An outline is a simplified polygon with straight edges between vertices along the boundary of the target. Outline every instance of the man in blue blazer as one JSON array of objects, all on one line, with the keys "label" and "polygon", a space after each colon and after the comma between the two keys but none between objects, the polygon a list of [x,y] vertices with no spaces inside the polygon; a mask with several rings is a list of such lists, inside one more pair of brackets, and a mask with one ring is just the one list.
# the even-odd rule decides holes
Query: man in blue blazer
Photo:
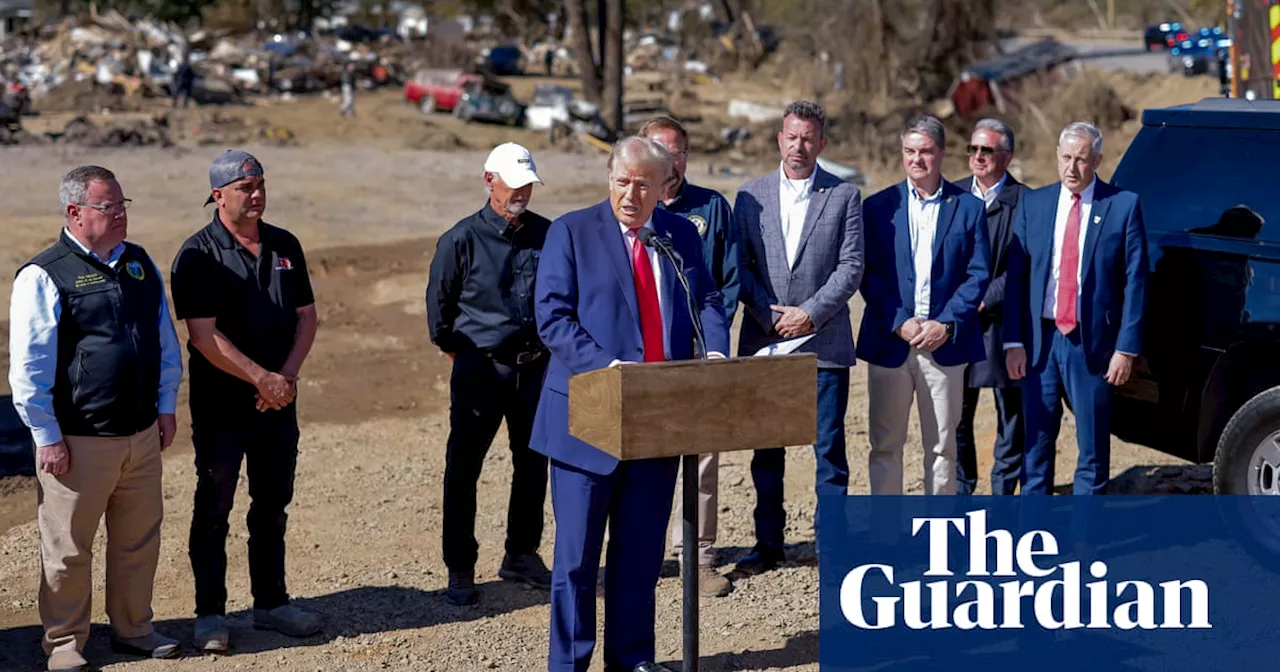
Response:
[{"label": "man in blue blazer", "polygon": [[1075,121],[1061,131],[1057,151],[1061,182],[1026,193],[1017,221],[1006,284],[1005,348],[1008,372],[1012,380],[1022,379],[1027,434],[1022,483],[1023,494],[1052,494],[1057,440],[1061,422],[1063,390],[1075,414],[1078,451],[1073,494],[1103,494],[1109,481],[1110,424],[1113,387],[1123,385],[1131,375],[1134,357],[1140,354],[1146,278],[1148,270],[1145,233],[1137,194],[1118,189],[1095,177],[1102,155],[1102,135],[1094,125]]},{"label": "man in blue blazer", "polygon": [[861,292],[866,303],[857,346],[858,357],[868,362],[869,474],[872,495],[903,493],[903,454],[913,397],[918,399],[924,456],[924,487],[927,495],[956,494],[956,429],[961,417],[966,365],[985,359],[984,340],[978,310],[989,283],[989,243],[984,202],[942,178],[941,169],[945,145],[945,128],[937,118],[922,116],[910,119],[900,139],[907,180],[873,195],[865,204],[867,264]]},{"label": "man in blue blazer", "polygon": [[[692,222],[656,207],[672,169],[670,153],[653,141],[630,136],[615,145],[609,161],[610,200],[563,216],[551,224],[543,247],[537,275],[535,312],[539,335],[552,355],[535,418],[531,448],[550,457],[550,481],[556,533],[552,578],[549,672],[586,672],[595,646],[597,574],[607,525],[610,541],[606,559],[604,661],[607,672],[659,672],[665,669],[654,661],[655,590],[664,556],[664,539],[674,493],[678,457],[622,462],[568,433],[568,380],[573,375],[610,366],[695,358],[694,328],[676,272],[686,276],[703,325],[708,357],[724,357],[730,343],[720,295],[702,262],[702,243]],[[669,239],[683,261],[682,271],[639,241],[638,230],[646,227]]]}]

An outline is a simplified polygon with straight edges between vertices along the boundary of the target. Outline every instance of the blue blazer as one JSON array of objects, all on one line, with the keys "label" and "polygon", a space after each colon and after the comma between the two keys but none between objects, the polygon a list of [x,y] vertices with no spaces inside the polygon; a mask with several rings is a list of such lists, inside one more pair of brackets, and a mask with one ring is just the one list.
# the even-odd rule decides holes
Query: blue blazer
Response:
[{"label": "blue blazer", "polygon": [[[990,249],[984,202],[951,183],[942,180],[942,197],[933,249],[929,319],[956,324],[953,337],[933,353],[934,360],[941,366],[953,366],[982,361],[986,356],[982,329],[977,310],[988,287]],[[866,304],[860,329],[857,350],[859,358],[882,367],[899,367],[905,363],[910,345],[895,333],[915,312],[915,271],[910,242],[908,186],[905,181],[880,191],[865,202],[867,261],[861,292]]]},{"label": "blue blazer", "polygon": [[[1138,196],[1097,179],[1082,256],[1081,294],[1077,304],[1080,334],[1090,374],[1104,375],[1114,351],[1141,355],[1143,317],[1148,264],[1145,232]],[[1057,207],[1062,185],[1057,183],[1024,193],[1015,228],[1015,239],[1011,248],[1006,285],[1005,343],[1022,343],[1027,349],[1029,366],[1039,364],[1051,345],[1043,339],[1044,329],[1040,328],[1052,263]]]},{"label": "blue blazer", "polygon": [[[565,214],[550,225],[540,257],[535,293],[535,312],[539,336],[551,354],[535,418],[530,447],[548,457],[594,474],[609,474],[616,468],[618,459],[568,434],[568,380],[573,375],[607,367],[613,360],[644,361],[644,351],[630,256],[618,222],[607,200],[589,208]],[[729,337],[720,295],[702,260],[702,242],[694,225],[685,218],[657,208],[651,217],[655,232],[669,236],[684,263],[686,276],[702,319],[707,350],[728,354]],[[693,325],[686,307],[686,298],[670,262],[660,256],[665,325],[672,361],[695,358]]]}]

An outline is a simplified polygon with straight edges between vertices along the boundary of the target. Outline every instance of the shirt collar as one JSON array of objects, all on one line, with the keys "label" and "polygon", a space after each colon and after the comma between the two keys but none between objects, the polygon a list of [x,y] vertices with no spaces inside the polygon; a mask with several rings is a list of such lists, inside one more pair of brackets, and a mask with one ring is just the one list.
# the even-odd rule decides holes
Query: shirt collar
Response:
[{"label": "shirt collar", "polygon": [[[1092,203],[1098,179],[1095,173],[1091,182],[1080,194],[1082,203]],[[1070,202],[1072,192],[1063,185],[1060,192],[1060,202]]]},{"label": "shirt collar", "polygon": [[[619,227],[625,238],[625,236],[631,232],[628,226],[620,222],[618,222]],[[645,228],[654,229],[652,214],[649,219],[643,224],[641,228]]]},{"label": "shirt collar", "polygon": [[976,176],[972,180],[972,194],[987,201],[988,193],[990,196],[990,200],[994,200],[999,194],[1005,185],[1009,175],[1007,170],[998,182],[988,190],[984,191],[980,185]]},{"label": "shirt collar", "polygon": [[908,181],[907,185],[908,191],[912,198],[918,203],[922,205],[934,204],[940,202],[942,196],[944,180],[940,180],[939,185],[935,192],[931,195],[927,197],[923,197],[913,185]]},{"label": "shirt collar", "polygon": [[674,207],[678,204],[685,194],[686,188],[689,184],[687,179],[683,179],[675,195],[669,204],[665,204],[660,201],[658,205],[669,208]]},{"label": "shirt collar", "polygon": [[480,218],[485,222],[499,235],[506,235],[509,229],[512,229],[514,223],[507,220],[500,216],[492,206],[491,202],[486,202],[480,213]]},{"label": "shirt collar", "polygon": [[818,169],[816,164],[808,177],[802,180],[793,180],[786,175],[784,165],[780,161],[779,168],[780,184],[785,188],[795,191],[799,191],[805,193],[812,190],[812,186],[815,180]]},{"label": "shirt collar", "polygon": [[[220,215],[215,211],[208,229],[215,242],[224,249],[244,249],[242,245],[234,238],[226,226],[220,219]],[[259,230],[259,244],[264,250],[269,248],[268,241],[268,229],[265,221],[259,220],[258,226]]]},{"label": "shirt collar", "polygon": [[97,254],[90,250],[64,227],[64,231],[66,238],[82,252],[91,257],[109,265],[118,260],[123,253],[125,246],[123,242],[114,247],[109,253],[107,259],[100,258]]}]

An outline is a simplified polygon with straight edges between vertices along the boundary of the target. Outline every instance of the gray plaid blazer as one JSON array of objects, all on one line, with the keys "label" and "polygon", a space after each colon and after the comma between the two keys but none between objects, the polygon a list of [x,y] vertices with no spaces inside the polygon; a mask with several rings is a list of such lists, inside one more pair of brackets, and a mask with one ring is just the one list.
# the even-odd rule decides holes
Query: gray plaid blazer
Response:
[{"label": "gray plaid blazer", "polygon": [[817,353],[820,367],[830,368],[854,366],[856,359],[848,302],[859,288],[864,268],[864,239],[861,194],[857,187],[815,167],[817,172],[794,266],[787,265],[780,214],[778,169],[745,184],[738,192],[733,214],[739,229],[741,300],[745,310],[739,341],[739,355],[747,355],[782,339],[773,328],[779,315],[771,310],[770,305],[800,306],[810,317],[818,332],[797,351]]}]

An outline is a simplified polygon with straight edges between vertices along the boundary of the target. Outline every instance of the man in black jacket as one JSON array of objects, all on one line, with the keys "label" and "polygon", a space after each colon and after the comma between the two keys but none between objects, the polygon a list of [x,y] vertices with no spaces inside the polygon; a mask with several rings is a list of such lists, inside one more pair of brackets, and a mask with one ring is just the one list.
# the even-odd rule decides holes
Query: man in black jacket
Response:
[{"label": "man in black jacket", "polygon": [[984,331],[987,360],[970,365],[967,371],[961,421],[957,429],[957,494],[973,494],[977,481],[977,458],[974,434],[974,420],[981,388],[993,388],[997,417],[997,424],[991,480],[991,494],[1015,494],[1021,468],[1025,435],[1020,387],[1008,379],[1001,335],[1003,301],[1009,246],[1013,238],[1015,216],[1025,187],[1006,171],[1012,159],[1015,143],[1014,133],[1007,125],[997,119],[982,119],[976,125],[967,149],[972,175],[956,184],[985,201],[991,248],[991,280],[979,312]]}]

